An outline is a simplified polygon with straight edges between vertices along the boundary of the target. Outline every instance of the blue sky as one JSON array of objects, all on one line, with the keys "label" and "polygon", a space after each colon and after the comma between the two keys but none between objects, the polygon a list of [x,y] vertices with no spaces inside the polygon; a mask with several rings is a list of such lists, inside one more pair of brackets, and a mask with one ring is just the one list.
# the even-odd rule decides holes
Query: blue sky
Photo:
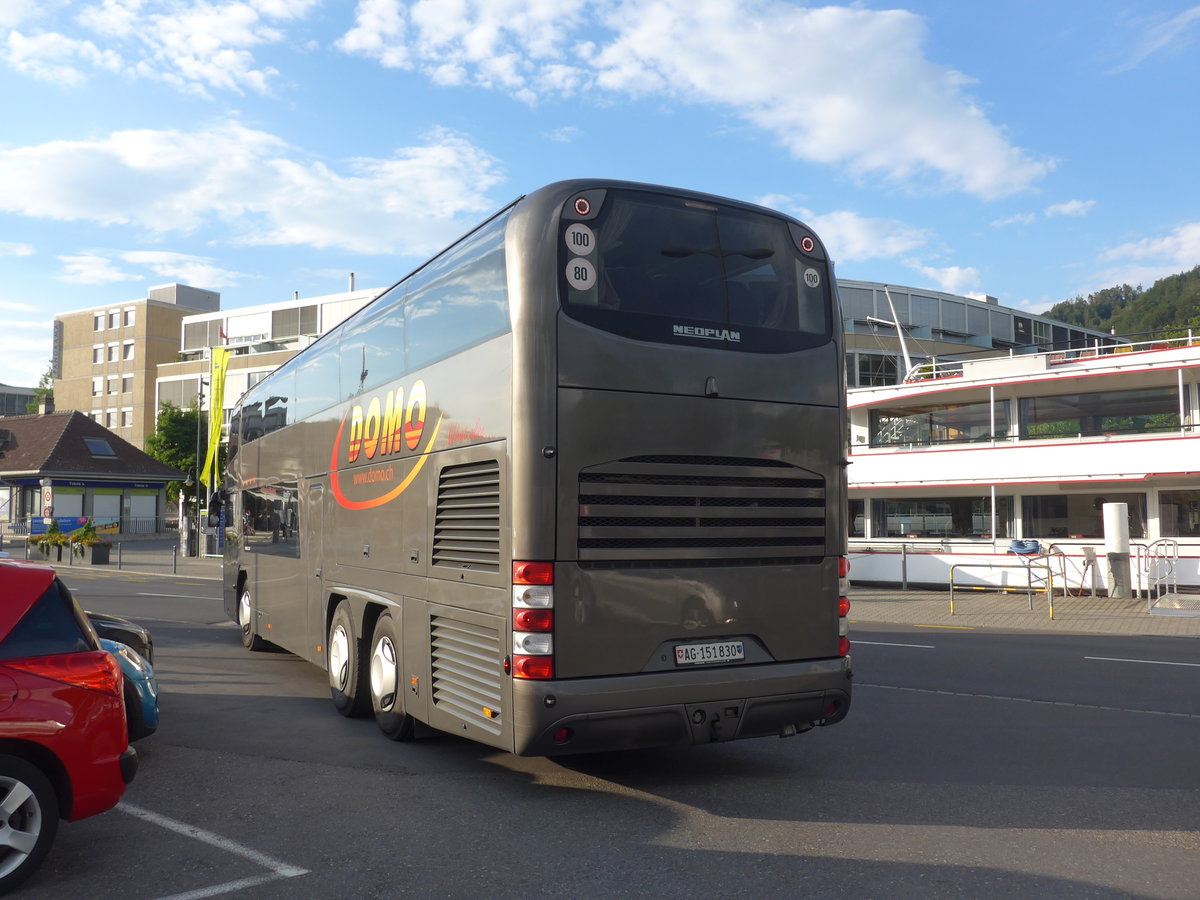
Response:
[{"label": "blue sky", "polygon": [[529,190],[560,178],[595,176],[664,183],[762,203],[802,217],[824,237],[843,277],[998,297],[1005,305],[1039,311],[1059,301],[1119,283],[1143,284],[1200,265],[1200,6],[1162,0],[1066,2],[923,0],[898,7],[870,2],[820,7],[776,0],[160,0],[0,0],[0,382],[31,386],[48,366],[54,314],[144,297],[148,287],[176,281],[220,291],[226,309],[342,291],[352,270],[360,287],[386,286],[495,209]]}]

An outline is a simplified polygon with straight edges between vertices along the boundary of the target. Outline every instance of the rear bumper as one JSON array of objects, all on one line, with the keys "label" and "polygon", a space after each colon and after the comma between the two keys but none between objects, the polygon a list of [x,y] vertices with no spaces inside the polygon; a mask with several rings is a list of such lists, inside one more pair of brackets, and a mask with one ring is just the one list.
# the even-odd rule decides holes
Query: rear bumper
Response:
[{"label": "rear bumper", "polygon": [[127,785],[133,781],[138,769],[138,760],[137,751],[130,745],[120,756],[120,770],[123,781]]},{"label": "rear bumper", "polygon": [[851,701],[851,666],[849,658],[610,677],[539,682],[514,680],[515,752],[520,755],[545,756],[681,744],[698,744],[774,735],[786,736],[840,721],[848,713]]}]

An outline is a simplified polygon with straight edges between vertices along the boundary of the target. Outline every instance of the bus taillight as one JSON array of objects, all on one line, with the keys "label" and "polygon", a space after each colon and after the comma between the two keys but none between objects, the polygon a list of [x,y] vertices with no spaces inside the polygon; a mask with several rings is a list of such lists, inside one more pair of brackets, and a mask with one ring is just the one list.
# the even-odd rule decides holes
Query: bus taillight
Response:
[{"label": "bus taillight", "polygon": [[512,674],[514,678],[544,680],[553,678],[554,669],[553,654],[554,605],[553,598],[553,562],[514,562],[512,568],[512,603],[513,643]]},{"label": "bus taillight", "polygon": [[848,655],[850,651],[850,642],[848,636],[848,622],[847,617],[851,606],[848,595],[850,585],[849,578],[850,564],[848,558],[842,557],[839,561],[839,592],[838,605],[839,627],[839,645],[838,650],[840,658]]}]

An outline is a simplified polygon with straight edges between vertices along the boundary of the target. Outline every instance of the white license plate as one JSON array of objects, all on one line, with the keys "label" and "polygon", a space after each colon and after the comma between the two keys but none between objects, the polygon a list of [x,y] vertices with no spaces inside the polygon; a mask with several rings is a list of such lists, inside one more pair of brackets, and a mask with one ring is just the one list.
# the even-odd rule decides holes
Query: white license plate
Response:
[{"label": "white license plate", "polygon": [[675,649],[676,665],[698,665],[743,660],[745,656],[744,645],[742,641],[729,641],[725,642],[716,642],[678,645]]}]

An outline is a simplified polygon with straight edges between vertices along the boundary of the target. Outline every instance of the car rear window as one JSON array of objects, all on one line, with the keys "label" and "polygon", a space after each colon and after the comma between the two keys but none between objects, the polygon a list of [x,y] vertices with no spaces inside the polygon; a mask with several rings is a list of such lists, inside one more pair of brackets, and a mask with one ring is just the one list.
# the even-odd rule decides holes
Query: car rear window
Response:
[{"label": "car rear window", "polygon": [[96,649],[95,641],[74,598],[61,580],[55,579],[0,645],[0,659],[17,659],[75,652],[84,652]]}]

